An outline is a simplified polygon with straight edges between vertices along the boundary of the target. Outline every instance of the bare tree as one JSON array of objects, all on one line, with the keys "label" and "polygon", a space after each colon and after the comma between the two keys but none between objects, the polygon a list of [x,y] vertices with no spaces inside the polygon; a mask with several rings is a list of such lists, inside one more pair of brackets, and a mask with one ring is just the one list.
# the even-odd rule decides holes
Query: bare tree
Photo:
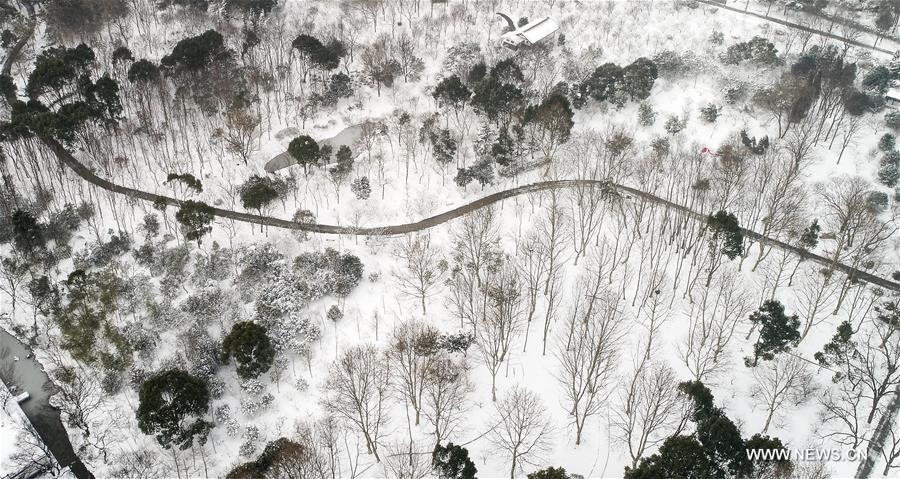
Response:
[{"label": "bare tree", "polygon": [[863,406],[863,396],[859,381],[848,378],[838,382],[831,387],[819,399],[819,403],[822,408],[820,412],[820,420],[828,429],[820,434],[825,439],[833,440],[840,444],[849,446],[855,450],[867,441]]},{"label": "bare tree", "polygon": [[719,372],[725,367],[725,351],[733,336],[738,323],[750,310],[749,301],[740,288],[740,283],[734,275],[728,274],[722,276],[709,287],[702,287],[698,296],[690,306],[688,313],[689,317],[687,336],[679,349],[679,353],[684,363],[695,379],[702,381]]},{"label": "bare tree", "polygon": [[677,375],[670,367],[662,363],[653,363],[641,359],[628,379],[626,387],[622,389],[619,406],[616,410],[612,424],[620,441],[627,446],[632,462],[632,467],[636,467],[639,461],[649,449],[654,448],[665,439],[676,433],[684,424],[687,414],[686,402],[680,400]]},{"label": "bare tree", "polygon": [[259,121],[257,116],[243,108],[232,107],[226,112],[225,119],[225,129],[215,132],[216,136],[220,137],[224,143],[226,150],[240,158],[246,166],[253,150],[253,146],[257,138],[257,132],[259,125]]},{"label": "bare tree", "polygon": [[514,386],[497,405],[497,424],[490,434],[490,441],[498,451],[506,454],[511,459],[510,474],[510,479],[515,479],[516,471],[520,469],[523,464],[536,464],[540,459],[541,454],[545,452],[550,444],[550,437],[552,433],[551,424],[547,417],[547,411],[536,394],[531,391],[519,386]]},{"label": "bare tree", "polygon": [[469,371],[465,361],[445,356],[437,359],[429,371],[429,375],[425,384],[425,394],[422,402],[424,415],[434,429],[435,440],[438,444],[449,438],[458,426],[465,410],[467,397],[474,387],[469,378]]},{"label": "bare tree", "polygon": [[521,314],[523,299],[520,282],[514,266],[507,260],[489,281],[484,284],[486,304],[484,316],[476,331],[476,344],[482,360],[489,370],[492,380],[492,385],[491,389],[492,401],[496,401],[496,379],[502,364],[508,358],[513,339],[520,331],[522,324]]},{"label": "bare tree", "polygon": [[899,426],[896,420],[891,420],[887,426],[887,430],[885,433],[885,442],[881,445],[880,452],[885,464],[883,471],[883,476],[887,477],[892,469],[900,468],[900,464],[897,463],[900,458],[900,431],[898,431]]},{"label": "bare tree", "polygon": [[396,387],[401,394],[415,411],[415,424],[419,425],[422,408],[422,401],[427,382],[435,362],[439,347],[438,343],[439,335],[438,330],[429,324],[419,321],[413,320],[400,323],[394,330],[388,351],[392,363],[396,372]]},{"label": "bare tree", "polygon": [[400,443],[396,444],[390,448],[383,464],[385,476],[398,479],[424,479],[431,476],[433,472],[430,455],[419,452],[414,450],[414,442],[411,440],[404,444]]},{"label": "bare tree", "polygon": [[453,309],[460,320],[460,328],[467,323],[476,332],[487,313],[489,301],[488,293],[490,289],[486,287],[485,275],[494,275],[501,267],[503,259],[499,246],[499,234],[492,208],[483,208],[464,218],[461,230],[457,232],[454,243],[454,265],[449,281],[451,294],[449,299]]},{"label": "bare tree", "polygon": [[493,207],[484,207],[463,218],[461,230],[456,233],[454,244],[454,259],[458,266],[473,269],[476,280],[475,286],[482,287],[482,278],[488,265],[493,264],[498,254],[499,232],[499,227],[497,223],[496,213]]},{"label": "bare tree", "polygon": [[894,394],[900,384],[900,331],[898,331],[896,322],[889,322],[879,318],[873,321],[861,349],[857,350],[850,362],[851,374],[859,374],[863,391],[863,397],[869,400],[871,406],[868,413],[866,423],[871,424],[879,407],[881,400]]},{"label": "bare tree", "polygon": [[544,280],[547,273],[545,260],[546,256],[542,250],[543,246],[541,239],[534,231],[528,233],[519,248],[517,266],[525,288],[527,313],[525,337],[523,343],[523,353],[527,347],[530,326],[537,308],[537,301],[544,284]]},{"label": "bare tree", "polygon": [[587,420],[603,410],[611,390],[618,351],[625,332],[624,323],[626,318],[622,314],[619,299],[615,293],[602,289],[589,293],[587,298],[580,299],[586,304],[580,308],[581,313],[571,316],[569,320],[570,338],[560,341],[556,356],[560,363],[561,370],[558,374],[558,379],[563,388],[567,407],[574,423],[576,432],[576,445],[580,445],[583,430]]},{"label": "bare tree", "polygon": [[377,461],[381,460],[377,451],[378,445],[385,434],[384,429],[388,419],[386,402],[388,398],[391,381],[390,367],[386,356],[371,345],[359,345],[345,352],[331,367],[325,389],[324,405],[327,411],[353,424],[365,438],[367,452],[374,455]]},{"label": "bare tree", "polygon": [[778,356],[767,365],[752,368],[754,383],[751,392],[751,396],[758,406],[764,407],[767,413],[766,420],[761,434],[766,434],[772,422],[785,414],[784,408],[785,404],[798,406],[804,402],[810,397],[813,387],[812,378],[805,361],[795,356],[782,354]]},{"label": "bare tree", "polygon": [[544,294],[547,299],[547,307],[544,320],[543,333],[542,355],[546,355],[547,346],[551,323],[554,321],[556,312],[561,301],[561,286],[563,269],[567,256],[565,245],[566,238],[569,233],[567,226],[565,209],[563,208],[559,191],[552,190],[545,195],[549,201],[546,207],[546,217],[538,225],[538,232],[543,241],[541,251],[546,255],[543,260],[546,265],[547,271],[544,289]]},{"label": "bare tree", "polygon": [[404,242],[397,247],[394,253],[402,270],[395,272],[395,276],[401,292],[419,300],[422,308],[422,314],[426,315],[426,299],[433,294],[435,289],[440,285],[448,268],[447,262],[439,256],[439,251],[432,247],[430,235],[426,233],[424,234],[406,235]]},{"label": "bare tree", "polygon": [[827,270],[822,270],[821,266],[814,266],[809,268],[797,288],[797,310],[801,320],[801,340],[807,336],[811,329],[826,320],[837,298],[839,285],[833,278],[833,273]]}]

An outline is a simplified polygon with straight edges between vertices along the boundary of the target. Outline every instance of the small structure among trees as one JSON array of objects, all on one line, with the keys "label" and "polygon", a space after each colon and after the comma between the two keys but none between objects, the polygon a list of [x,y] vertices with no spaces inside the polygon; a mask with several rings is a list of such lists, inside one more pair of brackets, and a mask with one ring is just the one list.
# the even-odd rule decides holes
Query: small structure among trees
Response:
[{"label": "small structure among trees", "polygon": [[512,20],[506,15],[498,13],[498,15],[504,18],[512,30],[506,33],[501,36],[501,44],[505,47],[514,50],[522,47],[538,44],[558,31],[559,27],[557,23],[548,17],[543,17],[533,21],[529,22],[522,26],[516,27]]}]

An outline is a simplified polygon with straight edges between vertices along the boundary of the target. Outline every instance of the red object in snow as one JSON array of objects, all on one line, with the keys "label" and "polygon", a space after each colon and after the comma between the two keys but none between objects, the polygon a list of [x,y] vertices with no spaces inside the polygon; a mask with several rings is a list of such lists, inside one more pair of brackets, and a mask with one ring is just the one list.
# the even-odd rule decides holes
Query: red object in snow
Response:
[{"label": "red object in snow", "polygon": [[707,147],[704,147],[700,152],[701,154],[708,153],[714,156],[719,156],[721,155],[711,150]]}]

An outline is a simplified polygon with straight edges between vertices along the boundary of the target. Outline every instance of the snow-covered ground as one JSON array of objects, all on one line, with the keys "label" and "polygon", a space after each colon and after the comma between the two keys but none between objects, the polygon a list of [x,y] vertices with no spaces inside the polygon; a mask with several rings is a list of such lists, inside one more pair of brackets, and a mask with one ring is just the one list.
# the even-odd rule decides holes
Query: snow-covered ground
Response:
[{"label": "snow-covered ground", "polygon": [[[628,132],[635,144],[621,161],[638,171],[656,138],[670,137],[673,151],[658,174],[677,174],[703,147],[715,151],[742,129],[758,138],[767,135],[778,145],[778,126],[747,98],[726,105],[723,89],[743,82],[749,91],[776,81],[785,66],[725,65],[717,58],[730,45],[760,35],[772,41],[788,65],[801,53],[800,40],[785,27],[702,4],[696,9],[673,2],[451,2],[412,16],[419,35],[415,53],[425,61],[421,79],[385,87],[356,84],[354,96],[301,119],[301,85],[290,85],[290,95],[261,92],[256,107],[263,118],[246,164],[211,138],[222,118],[193,111],[190,126],[172,123],[157,112],[151,122],[163,138],[153,145],[134,129],[139,92],[125,86],[127,127],[76,155],[104,176],[122,184],[167,195],[188,195],[163,181],[170,171],[193,174],[203,181],[205,191],[192,197],[223,208],[243,210],[235,188],[253,174],[264,175],[263,164],[284,150],[292,137],[277,134],[288,130],[322,138],[364,121],[384,121],[390,131],[367,152],[360,148],[352,178],[367,176],[373,186],[370,199],[356,199],[347,180],[337,195],[324,170],[314,170],[307,178],[297,166],[277,174],[299,182],[297,190],[262,213],[286,219],[302,208],[313,212],[318,223],[360,226],[382,226],[416,221],[511,187],[548,179],[542,167],[481,187],[476,181],[461,189],[453,181],[457,164],[442,171],[420,144],[412,156],[401,149],[415,142],[415,130],[407,143],[395,139],[397,110],[409,112],[417,123],[439,110],[430,90],[445,75],[442,66],[449,48],[463,41],[476,42],[489,64],[510,55],[496,44],[501,25],[492,14],[494,10],[532,18],[547,14],[559,21],[566,47],[554,46],[550,65],[535,66],[535,85],[568,80],[562,66],[625,64],[669,50],[685,57],[692,67],[687,74],[660,75],[647,102],[658,115],[652,127],[639,125],[637,101],[618,109],[593,103],[575,112],[572,144],[594,133]],[[268,242],[291,262],[300,254],[332,248],[358,256],[365,268],[362,282],[345,299],[330,295],[314,299],[297,314],[321,326],[321,337],[310,345],[309,356],[291,353],[282,379],[260,376],[272,405],[254,413],[241,412],[242,391],[232,365],[222,367],[215,376],[223,382],[223,394],[212,401],[211,412],[227,405],[238,426],[236,432],[217,422],[206,446],[178,453],[178,471],[171,455],[138,429],[134,413],[140,398],[125,373],[123,388],[106,398],[95,421],[109,429],[104,457],[94,443],[85,447],[85,461],[97,477],[110,477],[141,451],[151,451],[158,476],[220,477],[255,456],[240,453],[247,426],[258,427],[255,455],[271,440],[295,435],[302,426],[325,414],[321,402],[329,369],[338,356],[359,343],[386,346],[397,323],[423,318],[445,333],[461,328],[451,304],[449,287],[437,287],[423,316],[417,299],[400,294],[395,275],[403,272],[395,253],[405,238],[313,235],[301,241],[295,232],[218,219],[200,247],[190,243],[189,273],[216,243],[231,248]],[[559,347],[566,339],[565,325],[599,247],[576,263],[571,239],[567,239],[559,289],[562,302],[550,324],[547,352],[542,355],[541,330],[548,300],[541,296],[526,348],[519,333],[497,379],[500,397],[518,384],[539,395],[553,427],[548,447],[523,468],[526,473],[551,464],[586,477],[618,478],[632,461],[614,426],[624,390],[646,340],[643,266],[657,251],[643,238],[630,244],[636,249],[611,273],[608,289],[619,299],[625,334],[604,408],[589,420],[577,447],[559,375]],[[23,167],[13,175],[26,188],[32,175],[60,189],[63,200],[91,200],[102,213],[81,228],[72,243],[75,253],[117,229],[130,231],[136,249],[144,240],[139,225],[147,213],[160,213],[147,203],[132,203],[87,185],[68,170],[60,180],[55,169],[31,173]],[[491,397],[491,377],[474,345],[466,355],[474,385],[452,442],[465,445],[482,478],[509,477],[510,459],[491,444],[490,433],[497,421],[497,408]],[[842,175],[859,175],[874,182],[878,171],[877,141],[886,131],[882,113],[868,113],[859,134],[838,162],[839,146],[815,145],[799,182],[809,199],[805,205],[808,219],[823,217],[825,205],[812,193],[815,185]],[[194,319],[150,320],[149,303],[160,305],[159,280],[130,253],[122,256],[115,271],[149,287],[152,298],[137,311],[116,313],[117,325],[140,324],[158,341],[147,357],[135,354],[135,366],[148,372],[183,363],[192,345],[182,337]],[[744,314],[722,356],[723,370],[704,381],[746,438],[762,430],[767,414],[752,398],[754,376],[742,359],[752,353],[751,330]],[[681,356],[690,326],[696,290],[686,293],[690,274],[677,266],[679,256],[690,271],[694,254],[667,246],[659,250],[665,257],[665,321],[655,338],[654,361],[671,366],[680,381],[692,376]],[[216,27],[230,46],[240,50],[241,29],[214,14],[194,17],[154,10],[149,33],[137,22],[125,22],[133,56],[158,61],[182,37]],[[836,447],[820,424],[818,399],[831,384],[831,372],[809,365],[816,388],[797,405],[786,405],[767,432],[794,448]],[[753,272],[759,245],[754,245],[743,263],[726,262],[714,281],[731,283],[747,296],[748,314],[772,294],[791,312],[801,309],[800,284],[770,289],[771,272],[781,255],[776,250]],[[525,233],[538,230],[548,216],[549,196],[534,194],[507,199],[495,206],[501,250],[512,257],[520,255]],[[277,8],[271,23],[284,25],[287,46],[296,33],[306,31],[324,37],[335,33],[342,14],[338,2],[289,1]],[[429,425],[409,426],[409,411],[399,394],[390,399],[385,449],[412,441],[417,452],[430,453],[434,440]],[[380,12],[377,32],[367,23],[353,26],[357,44],[348,71],[359,73],[363,46],[410,25],[400,6]],[[342,440],[344,477],[389,477],[365,450],[365,444],[351,426]],[[823,315],[794,353],[810,361],[849,315],[845,306],[839,313]],[[442,117],[455,131],[469,127],[458,161],[459,166],[470,166],[481,120],[469,109],[458,122],[449,113]],[[253,318],[254,298],[231,275],[214,283],[236,304],[236,318]],[[428,230],[435,253],[453,264],[453,243],[463,220],[457,220]],[[623,225],[611,209],[591,243],[606,246],[633,236],[634,224]],[[573,149],[563,146],[549,176],[575,178]],[[0,414],[0,458],[7,457],[15,439],[7,417]],[[184,277],[170,299],[176,309],[201,287]],[[204,324],[207,335],[220,341],[235,318],[225,316]],[[122,39],[110,29],[95,46],[99,57],[107,58]],[[887,61],[883,55],[851,47],[847,56],[862,65]],[[880,275],[897,270],[897,238],[890,238]],[[852,477],[858,464],[846,461],[827,464],[835,477]],[[699,109],[711,102],[723,107],[716,123],[700,120]],[[675,136],[663,127],[671,116],[688,117],[686,129]],[[33,310],[21,300],[15,313],[20,326],[30,327]],[[44,343],[36,353],[45,365],[55,364],[56,353]],[[338,303],[345,314],[337,323],[325,319],[328,308]],[[815,277],[817,265],[804,261],[797,277]],[[60,281],[76,267],[69,258],[57,267]],[[576,210],[569,192],[559,193],[568,215]],[[161,230],[175,233],[172,208]],[[76,447],[87,443],[77,430],[69,429]],[[22,62],[16,79],[22,84],[30,67]],[[629,186],[642,187],[636,174],[622,179]],[[639,228],[657,227],[657,219],[645,217]],[[715,159],[708,154],[699,161],[711,171]],[[709,41],[715,31],[723,34],[724,45]],[[166,247],[174,248],[184,242],[170,237]],[[5,294],[0,307],[12,309]],[[870,293],[854,286],[851,295]],[[542,77],[553,68],[552,82]],[[763,219],[748,228],[762,229]]]}]

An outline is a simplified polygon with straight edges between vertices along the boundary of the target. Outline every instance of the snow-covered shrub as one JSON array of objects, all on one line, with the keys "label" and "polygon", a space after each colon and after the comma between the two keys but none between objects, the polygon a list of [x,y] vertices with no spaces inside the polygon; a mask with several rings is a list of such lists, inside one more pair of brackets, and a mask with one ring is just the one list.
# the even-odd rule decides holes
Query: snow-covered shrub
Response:
[{"label": "snow-covered shrub", "polygon": [[218,341],[213,340],[205,329],[196,325],[192,325],[180,338],[184,348],[185,354],[185,358],[190,365],[189,371],[199,377],[208,379],[213,376],[220,367],[219,354],[220,345]]},{"label": "snow-covered shrub", "polygon": [[274,246],[268,243],[255,244],[239,249],[237,263],[242,269],[235,280],[235,284],[243,286],[242,290],[251,290],[268,275],[275,264],[284,261],[284,255],[277,251]]},{"label": "snow-covered shrub", "polygon": [[724,44],[724,36],[723,32],[716,30],[715,30],[711,33],[709,41],[714,45],[720,45]]},{"label": "snow-covered shrub", "polygon": [[652,106],[645,102],[642,102],[638,108],[638,121],[641,126],[648,127],[652,126],[655,122],[657,114],[653,109]]},{"label": "snow-covered shrub", "polygon": [[309,387],[309,383],[306,379],[302,377],[298,377],[295,382],[294,385],[297,390],[301,392],[307,391]]},{"label": "snow-covered shrub", "polygon": [[652,59],[657,68],[659,76],[672,78],[689,73],[696,62],[696,59],[691,51],[686,51],[682,53],[671,50],[665,50],[656,54]]},{"label": "snow-covered shrub", "polygon": [[172,369],[187,370],[185,358],[179,353],[177,353],[168,357],[167,357],[160,361],[159,370],[167,370]]},{"label": "snow-covered shrub", "polygon": [[364,268],[359,258],[349,252],[341,253],[331,248],[327,248],[321,253],[304,253],[296,257],[294,263],[294,270],[306,284],[306,289],[312,292],[314,299],[329,294],[334,294],[340,297],[345,297],[358,285],[363,275]]},{"label": "snow-covered shrub", "polygon": [[226,423],[231,417],[231,410],[229,405],[225,404],[217,407],[213,410],[213,417],[217,423]]},{"label": "snow-covered shrub", "polygon": [[198,324],[203,325],[207,325],[210,321],[217,320],[233,319],[236,314],[234,310],[238,308],[235,302],[231,295],[217,286],[213,285],[196,290],[182,302],[180,308]]},{"label": "snow-covered shrub", "polygon": [[201,254],[196,257],[192,278],[192,282],[196,285],[204,285],[212,281],[221,281],[229,277],[232,269],[233,261],[233,255],[231,250],[227,248],[222,248],[217,242],[213,242],[210,253],[207,255]]},{"label": "snow-covered shrub", "polygon": [[900,111],[892,110],[885,115],[885,125],[892,130],[896,132],[900,130]]},{"label": "snow-covered shrub", "polygon": [[475,336],[473,333],[464,331],[453,333],[449,333],[441,334],[438,340],[438,346],[445,351],[452,352],[465,353],[475,340]]},{"label": "snow-covered shrub", "polygon": [[883,152],[887,153],[893,151],[896,145],[896,137],[890,133],[886,133],[880,137],[878,144],[878,149]]},{"label": "snow-covered shrub", "polygon": [[161,330],[176,328],[188,320],[187,315],[179,309],[174,307],[171,301],[163,299],[161,302],[151,301],[146,305],[147,315],[145,319],[150,325]]},{"label": "snow-covered shrub", "polygon": [[187,265],[190,259],[190,247],[186,244],[181,245],[170,248],[166,248],[162,242],[155,251],[149,268],[152,275],[156,277],[165,276],[183,276]]},{"label": "snow-covered shrub", "polygon": [[158,335],[144,328],[143,323],[139,321],[129,323],[122,328],[121,332],[123,336],[132,350],[139,353],[140,358],[147,360],[152,358],[151,356],[157,345]]},{"label": "snow-covered shrub", "polygon": [[101,380],[101,388],[104,394],[109,395],[113,395],[117,394],[121,391],[123,384],[123,378],[120,372],[111,371],[104,374]]},{"label": "snow-covered shrub", "polygon": [[365,175],[361,177],[356,179],[351,182],[351,190],[354,194],[357,199],[361,200],[365,200],[369,198],[371,194],[371,186],[369,180]]},{"label": "snow-covered shrub", "polygon": [[244,441],[240,447],[239,454],[244,457],[249,457],[254,455],[257,449],[257,444],[260,438],[260,433],[258,427],[250,425],[246,427],[244,434]]},{"label": "snow-covered shrub", "polygon": [[143,368],[135,366],[133,366],[129,373],[129,377],[128,381],[132,388],[137,389],[141,386],[146,379],[150,376],[150,372]]},{"label": "snow-covered shrub", "polygon": [[132,246],[132,241],[129,235],[125,232],[121,232],[117,235],[113,234],[107,242],[96,242],[86,248],[74,256],[73,261],[75,268],[84,270],[97,269],[105,267],[118,257],[129,252]]},{"label": "snow-covered shrub", "polygon": [[[298,209],[292,217],[292,222],[307,224],[315,223],[315,216],[313,212],[307,209]],[[306,231],[298,229],[293,229],[292,234],[300,241],[306,241],[310,234]]]},{"label": "snow-covered shrub", "polygon": [[257,378],[250,378],[252,379],[241,380],[240,387],[243,392],[250,396],[256,396],[262,393],[265,389],[265,387],[261,380]]},{"label": "snow-covered shrub", "polygon": [[669,117],[665,123],[664,129],[670,134],[674,135],[683,130],[686,126],[686,121],[674,115]]},{"label": "snow-covered shrub", "polygon": [[251,417],[263,410],[268,409],[274,401],[274,395],[267,393],[258,397],[251,397],[243,398],[240,403],[241,412],[246,416]]},{"label": "snow-covered shrub", "polygon": [[770,65],[778,63],[777,50],[773,44],[764,38],[759,36],[755,36],[750,41],[737,43],[728,47],[727,51],[722,56],[722,61],[727,64],[737,65],[745,61],[761,64]]},{"label": "snow-covered shrub", "polygon": [[887,153],[881,157],[878,174],[878,178],[881,183],[889,187],[893,187],[897,185],[900,180],[900,154],[895,150]]},{"label": "snow-covered shrub", "polygon": [[700,108],[700,118],[704,121],[708,123],[715,123],[717,120],[719,115],[720,109],[717,105],[710,103]]},{"label": "snow-covered shrub", "polygon": [[230,418],[225,421],[225,426],[226,434],[230,437],[236,437],[240,429],[238,422],[234,418]]}]

